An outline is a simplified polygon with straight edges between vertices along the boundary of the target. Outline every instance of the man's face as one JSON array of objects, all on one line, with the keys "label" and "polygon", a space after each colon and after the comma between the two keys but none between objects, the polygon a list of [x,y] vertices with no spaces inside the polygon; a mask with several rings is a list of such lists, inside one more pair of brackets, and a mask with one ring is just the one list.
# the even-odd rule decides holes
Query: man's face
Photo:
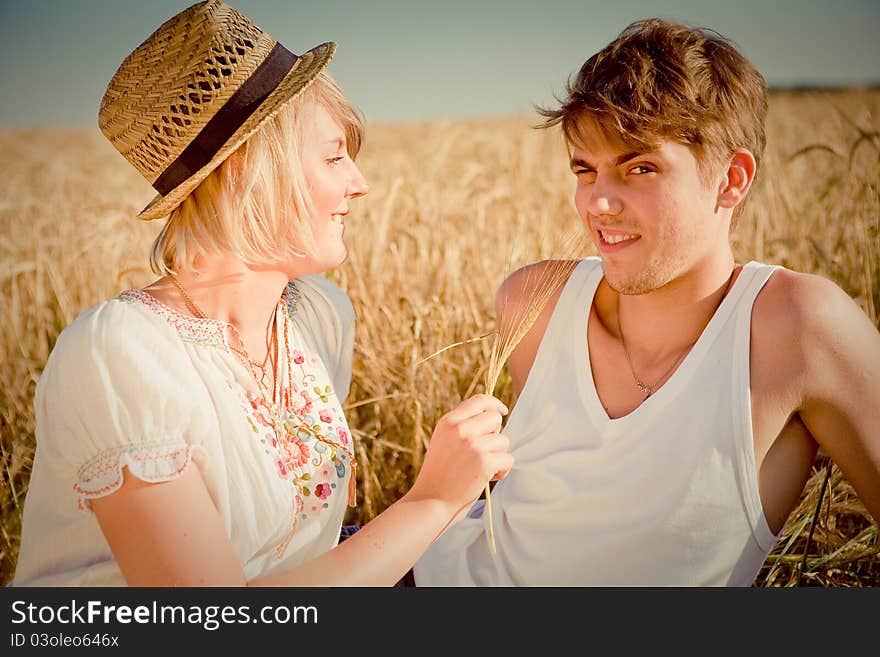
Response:
[{"label": "man's face", "polygon": [[718,212],[717,202],[720,177],[708,184],[701,179],[697,161],[689,148],[681,143],[667,140],[646,153],[595,130],[582,130],[582,144],[572,145],[571,169],[577,178],[575,205],[602,258],[605,277],[612,289],[627,295],[643,294],[659,288],[680,277],[716,253],[715,249],[728,248],[728,226],[725,216]]}]

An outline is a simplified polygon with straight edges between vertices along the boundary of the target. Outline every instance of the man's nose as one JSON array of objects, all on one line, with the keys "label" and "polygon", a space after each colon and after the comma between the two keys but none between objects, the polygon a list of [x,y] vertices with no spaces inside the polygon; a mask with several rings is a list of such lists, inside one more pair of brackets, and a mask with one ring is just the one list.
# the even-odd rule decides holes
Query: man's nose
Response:
[{"label": "man's nose", "polygon": [[589,195],[587,201],[587,211],[592,215],[598,216],[605,215],[616,215],[620,213],[622,209],[622,202],[615,184],[606,176],[597,176],[589,191]]}]

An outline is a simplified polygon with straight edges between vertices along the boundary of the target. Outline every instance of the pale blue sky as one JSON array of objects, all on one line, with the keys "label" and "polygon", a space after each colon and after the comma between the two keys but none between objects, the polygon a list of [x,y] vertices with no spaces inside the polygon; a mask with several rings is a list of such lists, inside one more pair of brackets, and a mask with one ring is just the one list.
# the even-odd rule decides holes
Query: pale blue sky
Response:
[{"label": "pale blue sky", "polygon": [[[548,103],[578,66],[634,19],[658,15],[712,28],[733,39],[764,74],[770,85],[863,85],[880,83],[880,1],[876,0],[673,0],[662,2],[567,0],[434,0],[232,0],[232,4],[295,53],[327,40],[336,40],[340,47],[330,69],[357,106],[371,119],[385,121],[530,113],[533,103]],[[189,4],[186,0],[0,0],[0,125],[55,124],[93,125],[104,88],[121,60],[162,22]]]}]

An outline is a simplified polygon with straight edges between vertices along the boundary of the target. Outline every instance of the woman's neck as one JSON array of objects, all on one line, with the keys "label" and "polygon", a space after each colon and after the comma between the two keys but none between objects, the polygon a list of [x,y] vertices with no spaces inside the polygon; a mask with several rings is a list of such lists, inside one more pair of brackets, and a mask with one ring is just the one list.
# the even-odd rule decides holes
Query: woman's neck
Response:
[{"label": "woman's neck", "polygon": [[208,318],[225,322],[235,327],[251,357],[260,358],[265,354],[267,329],[288,280],[287,274],[275,268],[249,266],[233,255],[218,254],[202,255],[197,261],[195,270],[185,270],[178,273],[176,278],[183,292],[166,276],[143,289],[167,305],[185,314],[198,315],[198,310]]}]

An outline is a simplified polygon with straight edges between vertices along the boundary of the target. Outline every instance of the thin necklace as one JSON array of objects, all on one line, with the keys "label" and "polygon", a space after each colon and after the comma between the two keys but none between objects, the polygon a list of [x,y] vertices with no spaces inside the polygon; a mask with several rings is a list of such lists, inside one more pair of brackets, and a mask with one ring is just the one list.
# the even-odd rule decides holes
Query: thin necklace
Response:
[{"label": "thin necklace", "polygon": [[[673,370],[685,355],[693,346],[699,338],[699,336],[692,342],[683,348],[666,371],[651,384],[647,384],[641,381],[636,373],[632,363],[621,326],[620,317],[620,306],[619,304],[620,296],[618,293],[617,302],[617,323],[618,331],[620,335],[625,357],[636,386],[644,395],[647,400],[656,390],[658,386]],[[710,320],[729,292],[733,279],[733,275],[736,270],[735,265],[729,277],[723,294],[710,315]]]},{"label": "thin necklace", "polygon": [[[266,356],[261,363],[251,358],[245,347],[242,337],[236,327],[230,323],[226,323],[233,332],[241,345],[241,349],[230,344],[229,348],[241,358],[246,359],[249,369],[257,368],[261,374],[257,381],[258,385],[263,389],[267,372],[267,368],[272,352],[269,335],[277,319],[277,312],[267,325],[266,335],[267,347]],[[173,273],[167,276],[180,293],[190,311],[197,317],[201,319],[210,319],[194,301]],[[273,360],[273,370],[277,369],[277,363]]]}]

